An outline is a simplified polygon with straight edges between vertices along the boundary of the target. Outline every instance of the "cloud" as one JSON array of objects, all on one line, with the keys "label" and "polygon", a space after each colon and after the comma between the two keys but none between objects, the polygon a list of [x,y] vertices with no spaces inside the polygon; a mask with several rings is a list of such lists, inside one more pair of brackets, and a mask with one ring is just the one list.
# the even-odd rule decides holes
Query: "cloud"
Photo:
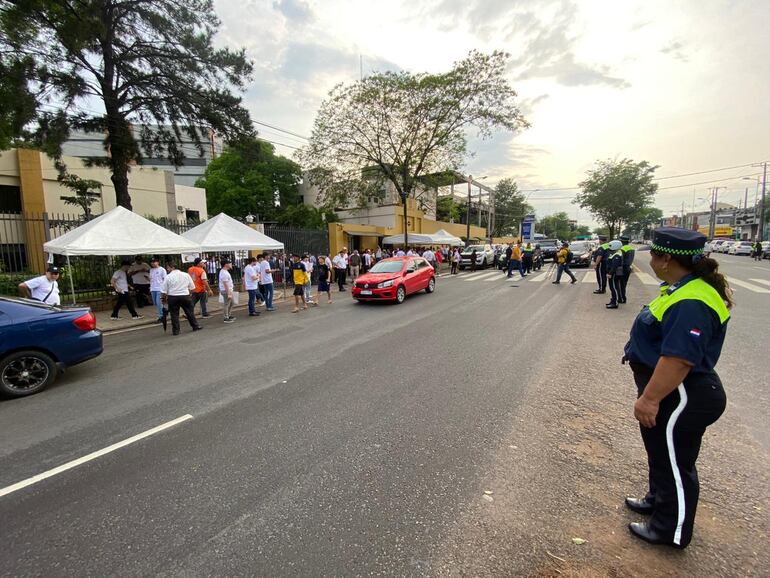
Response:
[{"label": "cloud", "polygon": [[537,96],[520,99],[518,103],[519,108],[523,116],[528,120],[533,114],[537,106],[541,103],[550,98],[549,94],[545,93]]},{"label": "cloud", "polygon": [[684,50],[685,46],[683,42],[676,40],[672,40],[665,46],[659,51],[664,54],[669,55],[675,59],[684,62],[688,62],[689,58]]},{"label": "cloud", "polygon": [[279,0],[273,3],[273,7],[283,15],[290,22],[302,25],[310,23],[315,20],[315,15],[310,5],[306,2],[302,0]]},{"label": "cloud", "polygon": [[565,86],[604,85],[617,88],[627,88],[631,85],[622,78],[611,75],[609,67],[602,65],[590,65],[575,61],[575,56],[569,52],[548,64],[539,66],[531,66],[519,74],[518,78],[525,79],[539,77],[553,77],[556,81]]}]

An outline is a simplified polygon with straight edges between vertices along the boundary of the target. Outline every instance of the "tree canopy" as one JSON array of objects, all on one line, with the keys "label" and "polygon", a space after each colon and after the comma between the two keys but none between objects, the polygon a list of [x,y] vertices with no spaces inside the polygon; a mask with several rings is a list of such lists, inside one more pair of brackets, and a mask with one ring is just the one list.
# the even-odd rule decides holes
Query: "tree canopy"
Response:
[{"label": "tree canopy", "polygon": [[535,228],[536,232],[544,234],[548,238],[552,238],[570,241],[574,239],[577,234],[576,228],[566,212],[557,212],[555,214],[543,217],[537,221]]},{"label": "tree canopy", "polygon": [[98,181],[89,179],[83,179],[76,175],[70,174],[64,174],[59,176],[59,182],[74,193],[73,195],[64,195],[59,197],[65,204],[79,207],[83,212],[83,218],[87,221],[91,219],[91,205],[96,202],[101,198],[102,183]]},{"label": "tree canopy", "polygon": [[[382,194],[383,183],[391,181],[405,206],[408,198],[419,195],[418,182],[426,175],[457,170],[466,158],[466,131],[475,129],[482,138],[490,137],[495,129],[515,131],[528,126],[515,102],[516,94],[505,77],[508,55],[500,51],[487,55],[474,51],[447,72],[436,74],[401,72],[387,72],[372,75],[352,84],[336,86],[322,104],[315,120],[309,143],[299,154],[300,163],[308,169],[311,182],[319,188],[322,197],[330,206],[363,206],[372,198]],[[404,228],[406,233],[406,211],[404,211]]]},{"label": "tree canopy", "polygon": [[[242,89],[253,70],[242,49],[214,48],[213,39],[220,25],[211,0],[19,0],[0,3],[0,67],[11,74],[0,74],[0,145],[8,145],[13,138],[22,138],[58,158],[62,143],[73,128],[103,134],[106,156],[89,159],[92,164],[110,167],[118,204],[131,209],[131,200],[128,190],[128,168],[144,154],[167,158],[178,167],[183,161],[182,138],[194,141],[201,152],[211,130],[226,139],[253,132],[251,119],[232,89]],[[141,126],[137,138],[131,125]],[[101,112],[88,109],[98,105]]]},{"label": "tree canopy", "polygon": [[245,138],[234,142],[224,150],[222,154],[210,163],[203,177],[196,182],[196,186],[205,188],[209,213],[216,214],[223,212],[235,217],[244,217],[249,214],[258,215],[262,221],[276,220],[281,210],[303,203],[299,192],[299,185],[302,179],[302,170],[296,162],[276,154],[273,145],[264,141],[252,138]]},{"label": "tree canopy", "polygon": [[623,224],[631,220],[643,210],[651,206],[658,187],[653,181],[657,166],[650,165],[647,161],[635,162],[629,159],[599,161],[595,168],[588,171],[586,179],[578,184],[582,189],[578,194],[574,202],[591,213],[608,229],[611,238],[618,234]]},{"label": "tree canopy", "polygon": [[511,178],[504,178],[495,185],[494,196],[494,227],[492,233],[493,237],[510,236],[519,235],[519,226],[525,216],[533,212],[533,207],[528,204],[524,195],[518,189],[517,183]]},{"label": "tree canopy", "polygon": [[623,232],[625,234],[632,237],[636,237],[645,239],[650,238],[650,234],[651,230],[656,223],[659,223],[663,216],[662,211],[655,207],[648,207],[643,209],[629,219]]}]

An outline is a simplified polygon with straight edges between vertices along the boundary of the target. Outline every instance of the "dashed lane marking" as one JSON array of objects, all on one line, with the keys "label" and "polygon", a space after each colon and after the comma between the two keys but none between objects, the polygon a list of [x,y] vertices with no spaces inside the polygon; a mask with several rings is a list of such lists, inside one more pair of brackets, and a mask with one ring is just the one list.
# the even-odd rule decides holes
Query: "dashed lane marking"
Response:
[{"label": "dashed lane marking", "polygon": [[529,279],[530,282],[543,282],[549,278],[549,272],[543,272],[537,276]]},{"label": "dashed lane marking", "polygon": [[766,294],[770,294],[770,289],[766,289],[762,287],[743,281],[730,277],[728,277],[729,284],[734,285],[747,289],[756,293]]},{"label": "dashed lane marking", "polygon": [[765,285],[766,285],[770,286],[770,281],[762,279],[753,278],[749,280],[751,281]]},{"label": "dashed lane marking", "polygon": [[660,283],[653,277],[647,273],[637,269],[632,272],[640,279],[643,284],[648,285],[659,285]]},{"label": "dashed lane marking", "polygon": [[193,418],[189,413],[178,418],[136,435],[92,453],[32,477],[7,487],[0,489],[0,497],[10,494],[41,481],[59,474],[102,456],[146,438],[178,424]]},{"label": "dashed lane marking", "polygon": [[462,280],[466,281],[481,280],[492,276],[496,276],[500,273],[493,271],[492,272],[484,273],[480,274],[472,275]]}]

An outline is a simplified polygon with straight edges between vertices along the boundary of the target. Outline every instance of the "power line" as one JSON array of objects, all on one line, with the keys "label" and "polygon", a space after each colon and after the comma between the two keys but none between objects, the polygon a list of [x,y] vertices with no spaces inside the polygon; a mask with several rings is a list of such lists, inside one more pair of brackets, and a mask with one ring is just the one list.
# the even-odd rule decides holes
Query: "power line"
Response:
[{"label": "power line", "polygon": [[271,124],[267,123],[261,121],[253,120],[254,123],[260,125],[282,132],[305,140],[309,140],[308,137],[299,134],[276,126]]}]

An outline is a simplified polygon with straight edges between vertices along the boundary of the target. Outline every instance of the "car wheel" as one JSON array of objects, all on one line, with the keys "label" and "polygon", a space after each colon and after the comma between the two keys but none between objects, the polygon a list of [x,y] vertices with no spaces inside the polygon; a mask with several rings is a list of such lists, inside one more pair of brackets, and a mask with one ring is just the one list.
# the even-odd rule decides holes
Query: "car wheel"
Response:
[{"label": "car wheel", "polygon": [[404,302],[406,296],[406,292],[405,287],[402,285],[398,287],[396,295],[396,304],[400,304]]},{"label": "car wheel", "polygon": [[53,359],[47,354],[36,351],[21,351],[10,354],[0,361],[0,393],[13,397],[20,397],[37,393],[50,385],[56,379],[56,365]]},{"label": "car wheel", "polygon": [[427,286],[425,289],[426,293],[430,293],[434,292],[435,288],[435,278],[431,277]]}]

